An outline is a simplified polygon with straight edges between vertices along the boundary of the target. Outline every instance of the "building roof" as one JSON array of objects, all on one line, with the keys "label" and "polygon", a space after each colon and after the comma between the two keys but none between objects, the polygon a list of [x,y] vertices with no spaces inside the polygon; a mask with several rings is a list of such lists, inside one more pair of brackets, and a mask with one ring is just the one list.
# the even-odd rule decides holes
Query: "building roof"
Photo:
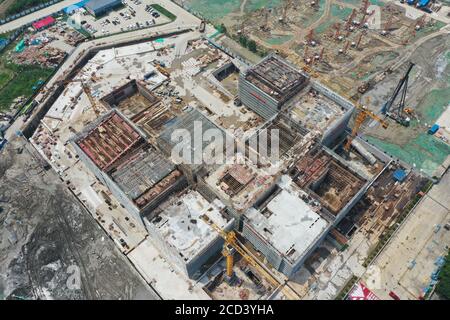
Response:
[{"label": "building roof", "polygon": [[100,169],[107,172],[116,161],[129,150],[142,142],[142,139],[138,132],[124,119],[117,112],[111,112],[104,117],[100,122],[92,128],[87,129],[85,133],[77,142],[79,146]]},{"label": "building roof", "polygon": [[393,174],[394,181],[395,180],[401,182],[403,182],[405,179],[407,175],[407,173],[402,169],[397,169]]},{"label": "building roof", "polygon": [[208,247],[214,241],[219,237],[218,233],[209,225],[201,219],[201,215],[205,215],[222,229],[226,228],[232,221],[227,221],[219,211],[225,206],[217,200],[210,204],[198,191],[189,190],[186,194],[176,194],[171,197],[159,207],[156,211],[160,211],[156,216],[149,221],[159,231],[162,238],[177,250],[187,263]]},{"label": "building roof", "polygon": [[122,0],[91,0],[84,5],[85,7],[91,9],[89,10],[95,11],[104,8],[105,6],[112,5],[116,5],[122,2],[120,1]]},{"label": "building roof", "polygon": [[246,71],[246,75],[245,76],[247,80],[273,98],[278,101],[283,101],[288,97],[307,81],[309,79],[298,70],[276,55],[270,55],[259,63]]},{"label": "building roof", "polygon": [[159,151],[149,146],[137,149],[133,152],[125,156],[123,160],[119,160],[120,164],[118,164],[115,170],[111,174],[111,176],[128,197],[133,200],[137,199],[154,186],[173,171],[176,169],[172,162],[168,161]]},{"label": "building roof", "polygon": [[70,5],[63,9],[66,14],[69,14],[76,10],[80,9],[81,8],[87,3],[91,0],[83,0],[74,4]]},{"label": "building roof", "polygon": [[40,29],[47,26],[52,25],[56,21],[52,16],[48,16],[48,17],[42,19],[38,21],[33,23],[32,26],[36,29]]},{"label": "building roof", "polygon": [[[201,165],[203,161],[207,160],[207,147],[212,146],[212,143],[216,143],[220,145],[221,141],[215,141],[211,142],[206,139],[202,139],[201,150],[194,149],[197,145],[195,140],[197,132],[206,132],[212,129],[217,130],[216,132],[222,135],[222,141],[226,141],[226,133],[212,122],[200,112],[196,109],[192,109],[187,111],[182,115],[168,122],[161,126],[162,132],[159,139],[164,143],[170,145],[172,148],[176,146],[180,150],[190,150],[189,154],[173,154],[180,158],[173,159],[175,162],[191,164],[195,167]],[[180,139],[179,135],[185,132],[189,132],[190,138],[187,136],[179,141],[174,138]]]},{"label": "building roof", "polygon": [[328,225],[327,221],[318,214],[295,193],[290,190],[282,189],[267,205],[267,207],[261,211],[251,208],[245,215],[247,219],[246,224],[254,230],[284,256],[293,263],[302,257],[308,252],[309,248],[315,244],[326,230]]},{"label": "building roof", "polygon": [[359,283],[355,284],[350,292],[347,297],[347,300],[380,300],[371,290],[366,287],[363,283],[359,282]]}]

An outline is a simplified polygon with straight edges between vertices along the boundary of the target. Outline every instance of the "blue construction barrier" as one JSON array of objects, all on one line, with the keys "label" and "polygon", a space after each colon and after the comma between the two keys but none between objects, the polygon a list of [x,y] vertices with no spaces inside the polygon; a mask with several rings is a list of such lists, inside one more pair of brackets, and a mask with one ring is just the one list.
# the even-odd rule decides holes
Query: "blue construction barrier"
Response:
[{"label": "blue construction barrier", "polygon": [[75,11],[83,7],[85,7],[83,6],[91,0],[83,0],[75,4],[69,6],[63,9],[63,12],[66,14],[70,14]]}]

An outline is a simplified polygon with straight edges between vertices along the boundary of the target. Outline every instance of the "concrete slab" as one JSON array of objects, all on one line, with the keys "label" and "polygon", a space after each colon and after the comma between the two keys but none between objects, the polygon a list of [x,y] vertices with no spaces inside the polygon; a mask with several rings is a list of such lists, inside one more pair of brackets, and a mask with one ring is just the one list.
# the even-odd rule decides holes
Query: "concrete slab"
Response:
[{"label": "concrete slab", "polygon": [[363,278],[371,290],[382,299],[391,299],[388,292],[393,291],[402,299],[418,299],[430,283],[432,273],[436,268],[435,262],[437,258],[446,254],[450,243],[450,232],[444,229],[443,225],[450,221],[450,200],[448,186],[450,182],[450,173],[447,173],[438,185],[434,186],[406,220],[401,228],[377,259],[373,263],[375,269],[370,276],[367,272]]},{"label": "concrete slab", "polygon": [[161,295],[163,299],[178,300],[182,299],[189,300],[212,300],[201,287],[197,286],[195,282],[189,279],[184,275],[178,272],[166,261],[162,257],[149,240],[145,240],[136,248],[132,252],[128,254],[128,257],[148,283]]}]

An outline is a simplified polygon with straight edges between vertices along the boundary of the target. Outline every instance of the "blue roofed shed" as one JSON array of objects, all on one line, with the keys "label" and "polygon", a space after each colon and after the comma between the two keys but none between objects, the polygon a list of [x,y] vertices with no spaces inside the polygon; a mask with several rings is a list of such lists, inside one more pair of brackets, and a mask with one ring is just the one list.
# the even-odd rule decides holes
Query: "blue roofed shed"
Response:
[{"label": "blue roofed shed", "polygon": [[393,173],[393,177],[395,181],[403,182],[406,179],[407,175],[406,171],[402,169],[398,169]]},{"label": "blue roofed shed", "polygon": [[103,15],[117,7],[122,6],[122,1],[120,0],[91,0],[84,5],[85,9],[91,14],[97,17]]}]

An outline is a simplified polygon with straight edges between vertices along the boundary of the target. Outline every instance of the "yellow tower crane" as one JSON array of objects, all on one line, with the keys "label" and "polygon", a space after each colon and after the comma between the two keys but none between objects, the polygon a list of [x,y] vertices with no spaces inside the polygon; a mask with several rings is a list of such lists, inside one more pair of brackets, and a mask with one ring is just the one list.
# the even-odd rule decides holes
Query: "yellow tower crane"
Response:
[{"label": "yellow tower crane", "polygon": [[354,139],[357,135],[359,130],[366,119],[369,117],[377,121],[381,124],[384,129],[387,129],[388,125],[385,121],[369,110],[365,107],[359,104],[354,105],[358,108],[359,112],[355,118],[355,119],[351,135],[347,138],[347,141],[344,147],[345,152],[349,152],[350,150],[351,144]]},{"label": "yellow tower crane", "polygon": [[222,253],[226,259],[226,273],[228,277],[232,277],[233,275],[234,258],[233,253],[233,248],[237,252],[269,282],[273,286],[278,290],[280,290],[289,300],[298,300],[301,298],[298,293],[289,286],[286,281],[281,281],[266,268],[254,259],[249,250],[238,240],[235,231],[230,231],[228,232],[224,230],[217,225],[205,215],[201,215],[201,219],[215,230],[225,241]]},{"label": "yellow tower crane", "polygon": [[98,116],[100,115],[100,111],[98,107],[97,102],[93,97],[89,88],[82,80],[81,82],[84,93],[88,96],[88,98],[97,117]]},{"label": "yellow tower crane", "polygon": [[80,79],[71,79],[73,80],[69,80],[63,81],[63,84],[66,85],[70,83],[78,82],[81,83],[82,88],[84,93],[85,93],[88,98],[93,109],[97,117],[99,116],[101,112],[96,100],[93,97],[90,88],[86,85],[84,81]]}]

